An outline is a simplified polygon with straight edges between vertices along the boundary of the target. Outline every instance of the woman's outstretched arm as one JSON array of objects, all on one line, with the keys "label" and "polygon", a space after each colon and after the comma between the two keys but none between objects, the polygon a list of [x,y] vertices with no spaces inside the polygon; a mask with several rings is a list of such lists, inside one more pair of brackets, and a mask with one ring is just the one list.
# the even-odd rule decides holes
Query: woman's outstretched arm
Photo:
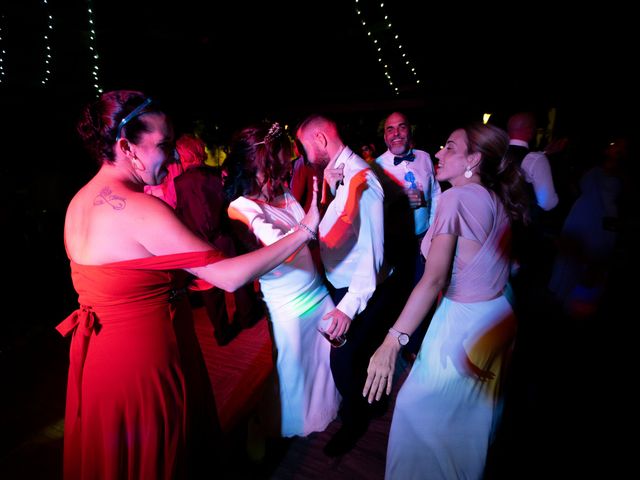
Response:
[{"label": "woman's outstretched arm", "polygon": [[[399,331],[411,335],[423,320],[436,300],[439,293],[446,285],[453,260],[457,240],[456,236],[448,234],[434,236],[429,252],[422,278],[413,290],[393,328]],[[393,375],[398,354],[400,350],[400,344],[395,337],[387,335],[382,343],[371,358],[367,370],[368,374],[363,391],[363,396],[368,397],[368,401],[379,400],[385,391],[389,395],[392,389]]]},{"label": "woman's outstretched arm", "polygon": [[313,197],[311,207],[296,230],[273,244],[255,251],[235,257],[223,260],[206,266],[188,269],[191,273],[226,291],[233,291],[276,267],[299,249],[304,243],[313,238],[312,234],[317,231],[320,217],[317,205],[317,195],[318,189],[316,176],[314,178]]}]

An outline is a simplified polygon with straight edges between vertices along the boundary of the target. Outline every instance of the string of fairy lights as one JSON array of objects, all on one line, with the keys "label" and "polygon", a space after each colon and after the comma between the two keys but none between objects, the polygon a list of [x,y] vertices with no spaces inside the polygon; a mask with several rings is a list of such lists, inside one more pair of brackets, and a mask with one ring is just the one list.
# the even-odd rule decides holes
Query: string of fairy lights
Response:
[{"label": "string of fairy lights", "polygon": [[49,82],[51,74],[52,63],[51,36],[53,32],[53,17],[50,12],[49,5],[47,0],[42,0],[42,5],[46,20],[46,28],[43,34],[44,54],[44,63],[41,84],[46,86]]},{"label": "string of fairy lights", "polygon": [[[42,48],[43,55],[42,57],[41,72],[38,79],[40,86],[45,87],[51,82],[53,67],[53,49],[52,40],[54,33],[55,22],[48,0],[41,0],[41,6],[45,21],[44,31],[42,34]],[[100,82],[99,74],[100,70],[99,65],[99,58],[96,43],[95,17],[92,0],[87,0],[88,28],[89,37],[90,67],[90,74],[92,78],[92,84],[97,96],[103,92]],[[0,85],[8,83],[7,68],[7,53],[8,19],[4,11],[0,16]]]},{"label": "string of fairy lights", "polygon": [[89,49],[92,57],[91,60],[92,65],[91,72],[93,79],[93,86],[96,92],[96,96],[99,96],[103,91],[100,85],[99,76],[99,57],[96,42],[95,19],[92,0],[87,0],[88,17],[89,27]]},{"label": "string of fairy lights", "polygon": [[[355,0],[355,9],[362,25],[376,50],[377,58],[383,69],[384,76],[395,94],[400,95],[400,85],[393,79],[399,77],[400,73],[397,68],[401,63],[405,66],[413,81],[417,85],[421,84],[414,64],[409,58],[400,36],[396,31],[385,6],[385,2],[377,2],[373,5],[366,5],[366,0]],[[43,87],[51,82],[53,64],[52,38],[54,31],[54,18],[50,10],[48,0],[42,0],[42,6],[46,21],[45,31],[43,33],[43,63],[40,83]],[[90,64],[90,73],[93,87],[98,97],[103,91],[100,78],[99,56],[97,46],[93,0],[86,0],[87,9]],[[5,47],[7,31],[6,18],[4,14],[0,18],[0,84],[7,82],[6,61],[7,56]],[[376,17],[373,21],[367,19],[365,14],[368,9],[371,17]]]},{"label": "string of fairy lights", "polygon": [[6,29],[5,24],[5,16],[3,13],[0,17],[0,85],[5,82],[5,77],[6,73],[4,64],[4,60],[6,53],[5,46],[4,48],[5,42],[4,38]]},{"label": "string of fairy lights", "polygon": [[[355,0],[355,10],[360,20],[362,26],[371,40],[376,51],[378,62],[382,65],[384,74],[390,87],[396,95],[400,95],[400,89],[398,84],[392,79],[392,71],[391,64],[395,65],[401,64],[405,66],[410,77],[416,85],[420,85],[420,80],[414,64],[410,59],[401,41],[400,36],[394,29],[393,24],[383,2],[376,2],[378,7],[378,11],[372,11],[370,16],[380,18],[376,21],[372,21],[366,22],[365,15],[367,9],[364,3],[359,0]],[[396,71],[393,75],[400,73]]]}]

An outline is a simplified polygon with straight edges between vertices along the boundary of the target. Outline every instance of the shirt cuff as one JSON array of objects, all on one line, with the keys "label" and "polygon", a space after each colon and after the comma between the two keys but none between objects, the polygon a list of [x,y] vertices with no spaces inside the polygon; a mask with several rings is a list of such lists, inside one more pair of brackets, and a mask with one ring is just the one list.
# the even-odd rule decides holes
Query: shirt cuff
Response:
[{"label": "shirt cuff", "polygon": [[353,320],[357,314],[361,312],[365,308],[360,308],[361,302],[359,298],[353,294],[348,291],[336,307],[342,312],[348,316]]}]

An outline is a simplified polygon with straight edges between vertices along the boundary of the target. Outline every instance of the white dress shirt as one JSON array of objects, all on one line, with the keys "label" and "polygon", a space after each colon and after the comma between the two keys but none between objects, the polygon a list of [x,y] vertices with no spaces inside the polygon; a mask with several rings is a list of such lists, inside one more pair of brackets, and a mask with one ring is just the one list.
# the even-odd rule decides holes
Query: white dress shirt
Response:
[{"label": "white dress shirt", "polygon": [[[336,289],[348,287],[348,291],[336,307],[352,319],[365,309],[378,284],[382,282],[388,273],[384,260],[384,246],[383,189],[378,179],[367,163],[346,146],[335,160],[330,163],[326,168],[334,168],[344,165],[343,184],[338,186],[334,200],[329,204],[319,227],[320,252],[327,278]],[[366,177],[366,188],[361,192],[356,213],[351,219],[347,217],[349,203],[357,199],[349,199],[350,187],[358,182],[353,178],[360,173]]]},{"label": "white dress shirt", "polygon": [[[536,198],[536,202],[539,207],[546,211],[553,209],[558,203],[559,199],[555,190],[549,160],[543,152],[534,152],[530,151],[524,158],[521,164],[521,169],[525,176],[525,180],[533,186]],[[522,140],[512,139],[509,144],[528,148],[528,143]]]},{"label": "white dress shirt", "polygon": [[413,172],[417,184],[419,188],[423,193],[423,206],[413,210],[416,236],[424,234],[432,222],[435,212],[437,200],[441,192],[439,184],[435,179],[435,175],[433,163],[428,153],[422,150],[412,149],[416,159],[413,162],[403,161],[394,166],[394,159],[395,155],[388,150],[376,159],[376,162],[392,180],[403,188],[408,188],[408,183],[404,176],[410,171]]}]

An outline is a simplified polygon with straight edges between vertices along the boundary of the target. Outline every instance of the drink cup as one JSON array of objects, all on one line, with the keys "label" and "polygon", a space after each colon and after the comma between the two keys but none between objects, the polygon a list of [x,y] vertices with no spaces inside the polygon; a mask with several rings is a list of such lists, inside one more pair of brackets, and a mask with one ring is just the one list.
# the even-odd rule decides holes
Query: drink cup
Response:
[{"label": "drink cup", "polygon": [[407,196],[410,204],[411,208],[417,208],[422,204],[421,197],[421,192],[417,187],[413,186],[408,186],[405,190]]},{"label": "drink cup", "polygon": [[347,339],[345,334],[339,336],[332,339],[331,338],[329,334],[320,328],[318,327],[317,329],[320,334],[330,343],[333,348],[337,348],[341,347],[346,343]]}]

